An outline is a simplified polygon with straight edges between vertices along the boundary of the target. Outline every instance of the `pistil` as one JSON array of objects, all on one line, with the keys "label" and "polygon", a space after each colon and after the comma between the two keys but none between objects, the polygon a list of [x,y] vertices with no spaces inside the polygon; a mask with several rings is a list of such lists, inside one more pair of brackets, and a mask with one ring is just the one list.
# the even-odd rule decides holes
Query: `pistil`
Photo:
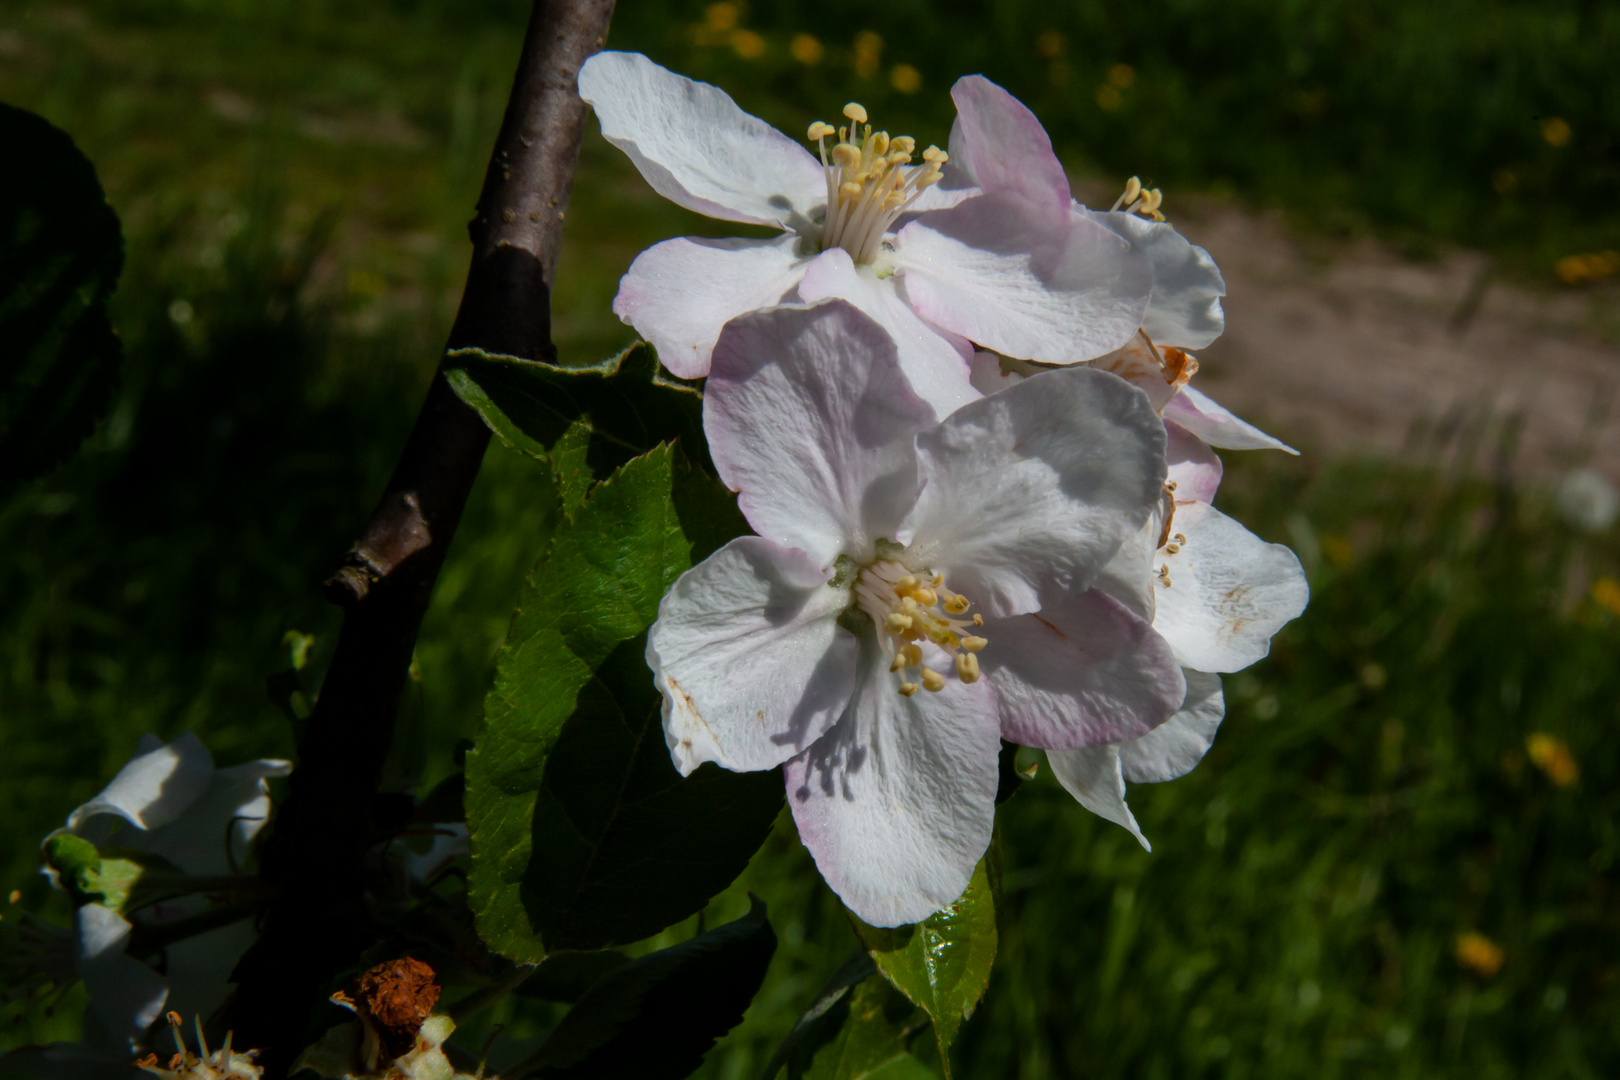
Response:
[{"label": "pistil", "polygon": [[[923,164],[911,166],[916,141],[908,136],[890,137],[886,131],[873,131],[863,106],[852,102],[843,110],[851,125],[837,128],[819,120],[809,127],[808,138],[817,142],[824,169],[827,192],[827,207],[822,225],[821,251],[842,246],[859,266],[873,263],[881,252],[883,239],[893,224],[927,187],[939,181],[948,155],[933,145],[922,153]],[[825,138],[836,134],[838,141],[829,153]]]}]

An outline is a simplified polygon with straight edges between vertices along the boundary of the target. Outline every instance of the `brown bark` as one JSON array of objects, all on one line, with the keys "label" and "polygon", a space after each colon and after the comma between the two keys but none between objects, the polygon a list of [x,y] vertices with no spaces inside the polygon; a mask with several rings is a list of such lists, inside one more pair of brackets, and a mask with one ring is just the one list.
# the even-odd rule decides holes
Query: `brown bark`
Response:
[{"label": "brown bark", "polygon": [[[338,644],[298,756],[298,764],[263,853],[262,875],[277,891],[258,942],[236,969],[238,988],[230,1018],[238,1046],[260,1048],[268,1077],[281,1077],[307,1041],[313,1010],[337,973],[356,963],[372,932],[363,897],[362,860],[376,833],[371,815],[401,693],[423,615],[488,444],[489,432],[475,412],[458,400],[440,371],[434,381],[380,504],[337,573],[326,584],[326,596],[347,608]],[[587,112],[577,90],[577,71],[605,40],[614,0],[535,0],[513,89],[469,232],[475,249],[449,345],[551,361],[549,302],[560,238]]]}]

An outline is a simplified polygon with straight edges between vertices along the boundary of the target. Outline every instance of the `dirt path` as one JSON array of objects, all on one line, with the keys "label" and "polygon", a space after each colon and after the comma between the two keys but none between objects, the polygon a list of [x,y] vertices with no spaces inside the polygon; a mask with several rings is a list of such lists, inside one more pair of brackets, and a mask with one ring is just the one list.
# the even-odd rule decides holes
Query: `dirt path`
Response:
[{"label": "dirt path", "polygon": [[[1212,252],[1228,281],[1226,335],[1200,355],[1199,385],[1223,404],[1310,454],[1400,453],[1416,423],[1522,414],[1521,468],[1550,478],[1561,474],[1590,450],[1589,464],[1620,485],[1620,348],[1605,343],[1593,330],[1598,303],[1618,307],[1614,293],[1532,292],[1491,281],[1479,294],[1483,256],[1458,252],[1432,264],[1415,264],[1377,243],[1299,240],[1273,218],[1256,218],[1229,207],[1188,200],[1173,219],[1185,234]],[[1473,293],[1472,317],[1458,319]]]}]

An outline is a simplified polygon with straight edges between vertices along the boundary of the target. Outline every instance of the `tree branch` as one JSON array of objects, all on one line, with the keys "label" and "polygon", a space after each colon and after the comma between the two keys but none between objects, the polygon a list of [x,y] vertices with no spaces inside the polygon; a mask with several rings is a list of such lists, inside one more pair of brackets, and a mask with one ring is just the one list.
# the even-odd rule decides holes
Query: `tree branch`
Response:
[{"label": "tree branch", "polygon": [[[374,835],[371,811],[390,744],[401,691],[423,615],[490,438],[479,416],[458,399],[440,372],[436,376],[388,486],[371,520],[324,591],[347,610],[336,651],[299,751],[299,762],[263,853],[262,876],[278,890],[259,941],[238,966],[231,1020],[239,1045],[262,1049],[268,1077],[282,1077],[309,1037],[308,1027],[321,992],[343,968],[355,962],[371,935],[363,894],[362,858]],[[587,112],[576,85],[582,62],[603,46],[614,0],[535,0],[508,106],[470,229],[474,249],[466,286],[448,344],[553,361],[549,304],[560,238]]]}]

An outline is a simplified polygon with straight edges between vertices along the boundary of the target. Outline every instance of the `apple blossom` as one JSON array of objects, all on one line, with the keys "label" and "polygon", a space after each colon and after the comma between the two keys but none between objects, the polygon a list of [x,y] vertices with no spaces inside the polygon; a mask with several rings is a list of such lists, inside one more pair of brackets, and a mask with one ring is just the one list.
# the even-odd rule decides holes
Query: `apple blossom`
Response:
[{"label": "apple blossom", "polygon": [[586,62],[579,75],[580,92],[599,116],[604,136],[627,154],[655,190],[684,207],[723,220],[780,228],[783,234],[770,240],[674,238],[640,254],[622,281],[613,310],[656,347],[665,366],[681,378],[705,376],[721,327],[735,315],[780,303],[843,297],[885,327],[897,342],[899,362],[918,394],[942,415],[978,396],[967,380],[973,342],[1006,355],[1050,363],[1089,359],[1119,347],[1140,327],[1152,284],[1147,261],[1107,227],[1070,213],[1071,190],[1037,119],[1002,90],[978,75],[963,78],[952,90],[961,129],[989,131],[1011,156],[1001,172],[990,154],[979,154],[976,168],[999,181],[996,192],[963,185],[940,150],[929,146],[915,165],[916,140],[872,130],[865,108],[851,102],[839,127],[818,120],[808,131],[820,157],[741,109],[720,89],[673,74],[637,53],[601,52]]},{"label": "apple blossom", "polygon": [[731,322],[719,336],[705,393],[704,423],[715,465],[758,535],[736,539],[681,577],[662,602],[646,653],[663,696],[666,739],[683,775],[707,760],[740,772],[785,766],[789,799],[801,836],[830,885],[864,921],[889,926],[918,921],[959,897],[990,840],[1002,734],[1042,747],[1074,747],[1134,739],[1168,718],[1185,699],[1184,679],[1168,645],[1139,613],[1092,584],[1125,542],[1138,535],[1160,505],[1165,472],[1164,428],[1143,394],[1109,374],[1076,367],[960,408],[941,421],[907,383],[892,338],[847,301],[754,311]]}]

